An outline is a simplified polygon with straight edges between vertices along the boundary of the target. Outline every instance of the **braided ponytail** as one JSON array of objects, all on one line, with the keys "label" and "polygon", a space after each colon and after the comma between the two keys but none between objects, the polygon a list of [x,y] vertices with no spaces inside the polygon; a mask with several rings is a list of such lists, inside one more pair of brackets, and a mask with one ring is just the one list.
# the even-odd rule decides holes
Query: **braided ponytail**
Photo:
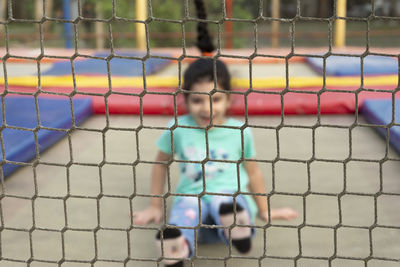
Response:
[{"label": "braided ponytail", "polygon": [[[189,65],[184,74],[183,89],[185,91],[190,91],[193,85],[198,82],[204,81],[214,81],[214,70],[216,70],[216,78],[221,90],[231,91],[231,78],[227,67],[224,62],[218,59],[214,59],[205,57],[207,58],[200,58]],[[198,33],[197,46],[201,51],[203,56],[208,56],[215,50],[215,46],[213,44],[211,36],[210,36],[205,22],[199,22],[197,28]],[[203,0],[194,0],[196,6],[197,18],[205,20],[207,17],[205,7]],[[184,93],[185,98],[188,98],[188,93]]]},{"label": "braided ponytail", "polygon": [[[197,26],[197,30],[198,34],[197,39],[197,47],[199,48],[203,55],[207,53],[211,53],[215,50],[215,46],[213,44],[211,36],[210,36],[208,31],[207,24],[204,22],[199,22]],[[194,0],[195,5],[196,7],[197,17],[204,20],[207,19],[207,15],[205,7],[203,0]]]}]

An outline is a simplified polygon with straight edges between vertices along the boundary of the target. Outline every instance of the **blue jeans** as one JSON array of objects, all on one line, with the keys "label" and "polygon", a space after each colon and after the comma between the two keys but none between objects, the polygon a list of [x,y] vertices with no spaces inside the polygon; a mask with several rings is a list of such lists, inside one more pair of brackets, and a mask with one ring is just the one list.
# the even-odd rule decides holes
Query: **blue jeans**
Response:
[{"label": "blue jeans", "polygon": [[[219,209],[222,204],[233,203],[233,196],[220,196],[216,195],[211,197],[211,201],[207,202],[201,199],[200,198],[201,212],[201,222],[200,219],[199,199],[196,197],[180,197],[174,201],[174,203],[170,212],[169,224],[179,227],[195,227],[200,225],[221,225],[219,219]],[[223,228],[211,228],[199,227],[197,237],[199,243],[217,243],[222,241],[226,244],[230,243],[225,236]],[[188,242],[191,250],[190,258],[194,253],[195,229],[185,229],[179,228],[182,233]],[[236,197],[236,203],[243,207],[251,218],[247,203],[245,199],[241,194]],[[255,229],[252,227],[252,235],[255,235]],[[250,225],[253,225],[252,220]]]}]

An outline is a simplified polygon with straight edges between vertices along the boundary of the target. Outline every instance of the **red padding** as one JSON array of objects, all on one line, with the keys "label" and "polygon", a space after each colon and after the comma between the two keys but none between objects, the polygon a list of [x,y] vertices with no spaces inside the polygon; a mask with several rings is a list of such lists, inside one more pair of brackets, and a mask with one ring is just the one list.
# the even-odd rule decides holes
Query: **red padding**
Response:
[{"label": "red padding", "polygon": [[[230,114],[235,115],[245,115],[245,98],[247,102],[247,115],[282,114],[282,103],[284,107],[284,114],[318,114],[318,93],[321,88],[300,88],[301,92],[287,92],[281,95],[282,89],[253,91],[245,97],[244,90],[237,90],[243,92],[243,94],[232,94],[232,102]],[[140,114],[142,109],[142,114],[161,115],[174,115],[174,97],[172,94],[168,95],[147,93],[143,95],[141,103],[139,94],[143,93],[141,88],[119,88],[113,89],[113,94],[107,95],[107,90],[99,88],[79,88],[79,91],[74,97],[88,96],[81,93],[90,93],[105,94],[98,96],[91,96],[93,100],[93,109],[95,113],[105,114],[107,102],[108,114]],[[320,114],[337,114],[354,113],[356,109],[356,93],[346,92],[324,92],[320,94]],[[358,107],[360,107],[365,99],[392,98],[393,86],[380,86],[379,90],[386,90],[389,92],[362,92],[358,94]],[[177,98],[177,108],[178,114],[182,114],[186,112],[183,96],[179,95]],[[8,91],[21,92],[35,92],[37,88],[23,87],[10,87]],[[175,89],[167,88],[148,88],[146,92],[169,93],[173,93]],[[41,90],[62,93],[71,93],[71,88],[58,88],[56,89],[44,88]],[[335,88],[338,90],[355,90],[358,88]],[[137,96],[126,95],[126,93],[137,94]]]}]

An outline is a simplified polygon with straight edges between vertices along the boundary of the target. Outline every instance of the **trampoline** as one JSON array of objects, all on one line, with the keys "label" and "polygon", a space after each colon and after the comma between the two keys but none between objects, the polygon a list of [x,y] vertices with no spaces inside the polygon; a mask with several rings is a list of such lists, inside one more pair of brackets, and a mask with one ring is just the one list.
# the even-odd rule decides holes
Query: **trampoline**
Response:
[{"label": "trampoline", "polygon": [[[106,53],[94,53],[93,57],[98,57],[96,58],[87,58],[75,61],[73,66],[75,75],[108,75],[108,61],[109,63],[110,74],[115,76],[140,76],[144,73],[147,75],[153,74],[163,68],[170,63],[170,60],[159,58],[145,58],[146,55],[141,53],[120,53],[117,55],[110,58],[110,53]],[[51,75],[55,76],[72,75],[72,67],[71,62],[55,62],[52,67],[52,68],[44,72],[43,75]],[[171,55],[161,55],[159,56],[167,57]]]},{"label": "trampoline", "polygon": [[[353,76],[361,74],[361,57],[355,55],[353,56],[349,55],[347,56],[331,56],[327,57],[326,62],[326,75],[333,76]],[[381,56],[369,55],[364,57],[363,66],[363,75],[381,75],[396,74],[399,72],[397,59],[391,57]],[[323,59],[316,57],[307,57],[306,62],[316,71],[322,75],[324,67],[323,66]]]},{"label": "trampoline", "polygon": [[[37,117],[35,99],[32,97],[5,97],[4,100],[5,127],[2,131],[2,142],[4,146],[4,159],[16,163],[7,163],[2,166],[4,177],[8,176],[22,165],[22,163],[26,163],[35,158],[46,149],[61,139],[73,125],[78,126],[92,114],[92,105],[90,99],[76,99],[72,101],[72,106],[68,99],[37,98],[37,106],[39,113]],[[72,121],[71,108],[73,108],[74,116]],[[3,110],[1,106],[1,111],[0,118],[2,119]],[[2,153],[1,159],[3,159]]]},{"label": "trampoline", "polygon": [[[381,126],[376,128],[383,138],[389,138],[389,142],[400,154],[400,99],[397,99],[393,104],[391,99],[385,100],[366,100],[362,108],[362,113],[367,119],[370,123],[376,125]],[[393,123],[398,125],[394,125],[390,126]],[[388,134],[387,129],[389,129]]]},{"label": "trampoline", "polygon": [[[144,91],[143,77],[129,77],[111,76],[110,82],[107,76],[93,76],[77,75],[73,80],[71,76],[42,76],[41,87],[45,93],[70,94],[74,91],[74,80],[76,85],[76,97],[92,97],[94,113],[105,114],[107,104],[109,114],[140,114],[141,106],[144,114],[163,115],[172,115],[174,99],[173,94],[177,92],[179,82],[177,69],[169,72],[176,76],[160,77],[151,74],[146,79],[146,90]],[[325,87],[330,91],[319,93],[324,86],[322,77],[316,76],[307,77],[303,76],[290,77],[289,87],[292,91],[284,94],[284,114],[318,114],[318,105],[322,106],[320,112],[326,114],[333,114],[354,113],[356,109],[356,93],[359,109],[362,105],[364,100],[368,98],[391,98],[390,93],[398,84],[398,75],[379,75],[381,76],[364,77],[364,88],[375,90],[379,88],[379,92],[358,92],[361,82],[360,78],[354,77],[327,77]],[[249,115],[276,114],[281,114],[281,98],[279,94],[286,88],[286,79],[282,77],[252,77],[251,90],[247,97]],[[250,81],[243,73],[246,73],[246,66],[237,67],[236,73],[242,73],[232,80],[234,90],[243,94],[234,94],[231,110],[231,114],[244,115],[244,95],[250,88]],[[8,88],[13,92],[34,93],[37,89],[37,78],[32,76],[23,76],[8,78]],[[254,68],[277,69],[275,65],[255,65]],[[182,114],[186,111],[179,105],[178,113]],[[146,93],[141,104],[139,100],[142,93]],[[178,94],[178,101],[182,102],[182,95]],[[318,104],[318,95],[320,95],[320,101]],[[111,91],[109,88],[111,80]],[[307,93],[296,93],[298,91]]]}]

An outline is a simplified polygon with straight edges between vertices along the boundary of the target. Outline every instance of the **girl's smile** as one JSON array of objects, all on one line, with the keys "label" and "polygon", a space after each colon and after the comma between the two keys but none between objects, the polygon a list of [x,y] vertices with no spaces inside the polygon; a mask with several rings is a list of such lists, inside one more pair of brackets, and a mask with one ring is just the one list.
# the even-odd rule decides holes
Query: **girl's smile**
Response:
[{"label": "girl's smile", "polygon": [[[204,80],[193,84],[190,91],[195,93],[189,93],[187,100],[187,106],[190,113],[196,122],[199,126],[204,127],[209,126],[212,122],[212,125],[221,125],[225,122],[226,118],[226,112],[230,106],[230,98],[228,94],[219,92],[213,93],[212,95],[204,94],[197,94],[194,92],[208,93],[214,89],[214,82],[212,81]],[[211,103],[209,102],[211,97]],[[212,108],[212,114],[210,113]]]}]

